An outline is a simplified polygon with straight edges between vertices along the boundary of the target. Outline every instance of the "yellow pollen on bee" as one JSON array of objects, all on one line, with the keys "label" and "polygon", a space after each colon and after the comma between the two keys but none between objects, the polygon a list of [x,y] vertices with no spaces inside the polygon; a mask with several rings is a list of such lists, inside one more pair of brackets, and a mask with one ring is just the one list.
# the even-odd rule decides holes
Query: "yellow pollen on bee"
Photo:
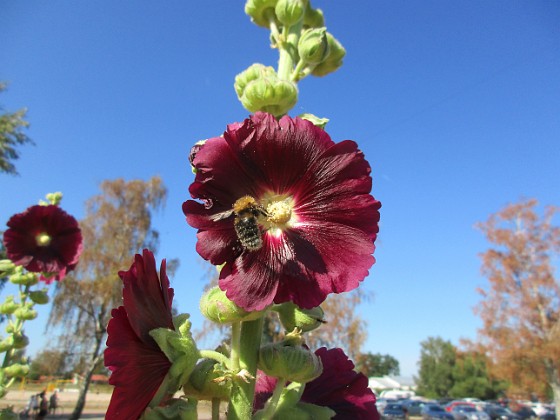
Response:
[{"label": "yellow pollen on bee", "polygon": [[38,246],[48,246],[50,243],[51,242],[51,238],[48,234],[44,233],[39,233],[41,234],[36,235],[35,239]]}]

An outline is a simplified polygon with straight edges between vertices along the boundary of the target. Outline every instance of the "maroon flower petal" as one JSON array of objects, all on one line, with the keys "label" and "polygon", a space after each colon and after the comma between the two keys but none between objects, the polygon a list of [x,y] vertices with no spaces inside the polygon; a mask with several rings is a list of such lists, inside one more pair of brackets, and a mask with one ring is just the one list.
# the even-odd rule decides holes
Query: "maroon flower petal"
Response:
[{"label": "maroon flower petal", "polygon": [[167,358],[158,347],[144,342],[138,337],[132,328],[125,308],[121,307],[112,311],[112,318],[108,325],[108,333],[107,348],[104,354],[105,364],[112,372],[109,383],[115,386],[106,415],[106,419],[138,419],[156,393],[170,368],[171,364]]},{"label": "maroon flower petal", "polygon": [[[53,205],[44,206],[36,205],[30,207],[23,212],[12,216],[7,223],[8,228],[4,234],[4,243],[8,257],[17,265],[22,265],[27,271],[50,273],[46,278],[60,280],[64,277],[66,273],[75,267],[82,251],[82,236],[77,220],[57,206]],[[50,239],[45,243],[40,245],[37,239],[39,235],[45,235]]]},{"label": "maroon flower petal", "polygon": [[149,333],[152,329],[161,328],[175,329],[172,322],[172,304],[173,294],[166,272],[165,259],[161,265],[159,276],[156,267],[155,258],[150,251],[144,250],[142,255],[136,255],[133,263],[128,271],[119,273],[124,285],[123,292],[123,306],[113,310],[111,319],[108,326],[107,348],[105,352],[105,364],[112,372],[109,382],[115,386],[107,414],[106,419],[137,419],[148,405],[161,385],[171,366],[170,362]]},{"label": "maroon flower petal", "polygon": [[[365,278],[375,260],[373,256],[378,229],[380,203],[371,196],[371,169],[355,142],[349,140],[335,144],[325,131],[304,120],[285,116],[279,122],[270,114],[258,113],[241,123],[229,125],[223,137],[210,139],[198,152],[193,162],[198,171],[190,190],[192,197],[204,202],[188,201],[183,204],[183,210],[190,225],[198,229],[197,252],[215,265],[226,263],[220,274],[220,286],[235,303],[247,310],[259,310],[272,303],[291,301],[304,308],[318,306],[329,294],[353,290]],[[289,222],[277,222],[269,217],[258,220],[263,246],[259,249],[244,249],[234,228],[236,216],[217,217],[230,210],[242,196],[251,196],[263,207],[286,201]]]},{"label": "maroon flower petal", "polygon": [[130,323],[137,336],[141,337],[144,342],[150,342],[154,339],[149,335],[149,331],[160,327],[174,329],[171,312],[171,302],[173,298],[173,289],[169,289],[169,280],[166,274],[166,264],[164,259],[161,265],[161,274],[158,278],[154,256],[150,251],[144,250],[142,256],[137,254],[133,263],[128,271],[120,271],[119,275],[123,282],[123,303],[129,317]]},{"label": "maroon flower petal", "polygon": [[344,353],[341,349],[337,348],[329,350],[320,347],[315,353],[320,357],[323,364],[323,373],[317,378],[307,384],[302,396],[302,401],[331,408],[336,412],[334,419],[340,419],[379,420],[380,417],[376,407],[376,399],[374,394],[368,386],[368,380],[366,376],[354,371],[354,364]]}]

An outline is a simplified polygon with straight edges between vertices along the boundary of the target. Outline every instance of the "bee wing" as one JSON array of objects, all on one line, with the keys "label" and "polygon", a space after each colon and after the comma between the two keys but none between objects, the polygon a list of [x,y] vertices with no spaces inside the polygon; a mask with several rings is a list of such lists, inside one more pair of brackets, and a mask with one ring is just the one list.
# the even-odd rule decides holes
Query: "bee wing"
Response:
[{"label": "bee wing", "polygon": [[213,221],[218,221],[226,219],[230,217],[234,212],[232,208],[231,210],[229,210],[211,215],[210,218]]}]

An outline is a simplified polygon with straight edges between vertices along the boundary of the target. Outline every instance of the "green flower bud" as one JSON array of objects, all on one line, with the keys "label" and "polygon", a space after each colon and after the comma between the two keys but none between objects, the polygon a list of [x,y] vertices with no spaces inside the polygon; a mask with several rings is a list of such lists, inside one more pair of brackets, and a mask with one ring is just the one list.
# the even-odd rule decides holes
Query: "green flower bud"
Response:
[{"label": "green flower bud", "polygon": [[16,363],[3,369],[4,373],[7,377],[23,377],[27,375],[29,371],[29,365],[24,365],[17,363]]},{"label": "green flower bud", "polygon": [[140,418],[142,420],[197,420],[197,401],[185,400],[183,399],[173,398],[166,401],[166,406],[162,406],[153,408],[147,408]]},{"label": "green flower bud", "polygon": [[63,196],[62,192],[56,192],[52,193],[48,193],[46,196],[47,201],[51,204],[54,205],[59,205],[61,201]]},{"label": "green flower bud", "polygon": [[12,336],[11,335],[7,337],[0,342],[0,353],[5,352],[11,350],[14,346],[14,340]]},{"label": "green flower bud", "polygon": [[35,303],[38,304],[47,304],[49,301],[49,297],[47,293],[48,289],[45,289],[41,290],[31,291],[29,294],[30,299]]},{"label": "green flower bud", "polygon": [[277,306],[273,309],[278,312],[281,323],[287,331],[291,331],[297,328],[304,332],[312,331],[325,323],[324,319],[324,312],[321,307],[317,307],[310,309],[303,309],[299,307],[291,302],[288,302]]},{"label": "green flower bud", "polygon": [[309,2],[304,16],[304,28],[317,28],[324,27],[325,25],[324,15],[321,9],[313,9]]},{"label": "green flower bud", "polygon": [[22,333],[16,333],[12,335],[13,339],[13,348],[17,349],[21,349],[26,347],[29,343],[29,340],[27,336]]},{"label": "green flower bud", "polygon": [[326,28],[322,27],[322,28],[307,29],[303,33],[298,42],[298,51],[300,59],[307,64],[316,65],[325,60],[329,52],[329,44],[327,38]]},{"label": "green flower bud", "polygon": [[[201,400],[211,400],[215,398],[222,400],[228,400],[230,395],[231,385],[231,381],[224,379],[225,372],[221,366],[217,361],[210,359],[202,359],[195,367],[190,376],[188,381],[183,388],[185,394]],[[224,380],[220,380],[222,377]]]},{"label": "green flower bud", "polygon": [[13,295],[9,295],[8,297],[7,295],[5,302],[3,302],[0,306],[0,314],[10,314],[15,313],[13,312],[21,306],[18,303],[14,302],[14,297]]},{"label": "green flower bud", "polygon": [[37,310],[32,309],[32,305],[26,305],[22,307],[20,307],[13,312],[14,316],[19,319],[28,321],[37,318],[38,314]]},{"label": "green flower bud", "polygon": [[272,114],[275,116],[280,116],[286,113],[296,104],[298,95],[297,87],[293,82],[279,79],[274,69],[257,63],[252,65],[248,69],[236,76],[234,86],[239,99],[245,108],[251,112],[264,111]]},{"label": "green flower bud", "polygon": [[275,19],[274,11],[277,0],[247,0],[245,7],[245,13],[250,16],[252,21],[257,25],[262,27],[269,28],[270,22],[271,19]]},{"label": "green flower bud", "polygon": [[329,33],[327,31],[327,39],[329,46],[329,52],[327,56],[324,61],[317,65],[313,70],[311,74],[321,77],[326,75],[335,71],[342,66],[344,56],[346,55],[346,51],[340,42]]},{"label": "green flower bud", "polygon": [[286,341],[262,346],[259,352],[259,358],[258,365],[267,375],[284,379],[289,381],[301,383],[306,383],[318,377],[322,372],[322,364],[320,358],[308,349],[298,345],[286,345]]},{"label": "green flower bud", "polygon": [[227,298],[226,294],[219,287],[215,287],[205,292],[200,301],[200,310],[205,317],[214,322],[221,324],[225,324],[242,321],[254,320],[259,318],[262,314],[262,312],[248,312],[243,309]]},{"label": "green flower bud", "polygon": [[0,277],[3,277],[11,274],[15,270],[16,266],[11,260],[7,259],[2,259],[4,260],[0,260]]},{"label": "green flower bud", "polygon": [[34,273],[29,272],[24,274],[21,267],[17,267],[16,272],[9,277],[9,281],[14,284],[26,286],[32,286],[38,283],[38,276]]},{"label": "green flower bud", "polygon": [[306,3],[302,0],[278,0],[278,1],[275,7],[275,13],[277,18],[280,23],[286,26],[291,26],[297,23],[303,18],[306,7]]}]

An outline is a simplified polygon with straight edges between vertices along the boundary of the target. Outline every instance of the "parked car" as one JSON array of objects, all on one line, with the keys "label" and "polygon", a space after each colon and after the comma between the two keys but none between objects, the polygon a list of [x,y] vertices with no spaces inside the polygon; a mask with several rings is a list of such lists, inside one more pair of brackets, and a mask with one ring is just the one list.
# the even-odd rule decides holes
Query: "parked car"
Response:
[{"label": "parked car", "polygon": [[484,411],[478,410],[473,406],[460,405],[456,405],[452,408],[451,413],[455,420],[490,420],[489,416]]},{"label": "parked car", "polygon": [[557,420],[556,415],[554,410],[547,409],[545,412],[539,415],[538,416],[539,420]]},{"label": "parked car", "polygon": [[384,408],[381,413],[381,419],[400,420],[405,420],[406,414],[402,405],[397,403],[388,403]]},{"label": "parked car", "polygon": [[518,415],[518,417],[522,420],[532,419],[536,419],[537,417],[536,413],[530,408],[530,407],[522,405],[512,410],[514,413]]},{"label": "parked car", "polygon": [[469,402],[458,400],[454,400],[445,405],[445,407],[444,407],[446,411],[451,412],[455,406],[465,406],[469,407],[476,408],[475,405]]},{"label": "parked car", "polygon": [[490,416],[491,420],[520,420],[519,416],[508,409],[498,405],[493,404],[485,406],[484,411]]},{"label": "parked car", "polygon": [[432,404],[428,403],[422,406],[421,415],[424,420],[454,420],[454,417],[450,413],[446,412],[442,406],[438,404]]},{"label": "parked car", "polygon": [[419,400],[412,400],[408,399],[410,400],[405,400],[401,402],[403,408],[407,411],[409,416],[420,416],[422,407],[425,403],[425,401]]}]

